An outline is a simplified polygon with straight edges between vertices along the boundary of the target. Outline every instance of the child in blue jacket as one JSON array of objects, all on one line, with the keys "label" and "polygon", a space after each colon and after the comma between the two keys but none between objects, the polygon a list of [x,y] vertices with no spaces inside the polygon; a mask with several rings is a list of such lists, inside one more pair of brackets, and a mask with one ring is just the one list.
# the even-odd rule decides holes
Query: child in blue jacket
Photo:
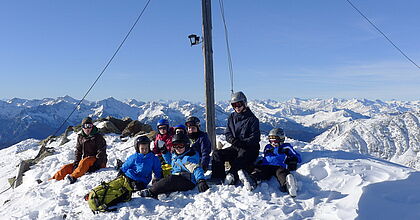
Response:
[{"label": "child in blue jacket", "polygon": [[146,188],[152,178],[152,171],[154,174],[156,179],[162,178],[162,171],[161,164],[159,158],[154,155],[150,150],[150,146],[151,140],[146,136],[141,136],[136,139],[134,147],[135,147],[136,153],[130,156],[125,162],[122,166],[120,170],[120,175],[124,175],[129,178],[134,189],[134,191],[138,191]]},{"label": "child in blue jacket", "polygon": [[290,172],[297,169],[297,164],[301,162],[301,157],[299,153],[294,150],[292,146],[288,143],[284,143],[285,137],[283,129],[279,128],[273,128],[269,133],[269,141],[270,143],[265,146],[264,151],[264,155],[263,159],[259,162],[250,175],[251,179],[247,179],[247,174],[243,171],[239,174],[251,182],[251,186],[250,190],[252,190],[256,187],[256,183],[262,180],[269,179],[274,175],[280,184],[280,190],[283,192],[287,192],[293,197],[295,197],[297,188],[296,184],[296,180]]},{"label": "child in blue jacket", "polygon": [[175,134],[172,139],[173,149],[172,148],[173,153],[168,152],[164,146],[159,146],[166,163],[171,164],[172,168],[171,175],[165,177],[154,183],[151,188],[140,191],[140,196],[145,197],[156,197],[160,194],[178,191],[185,191],[193,189],[197,185],[199,191],[204,192],[209,188],[205,180],[203,169],[200,166],[200,156],[189,146],[190,144],[188,137],[184,134]]}]

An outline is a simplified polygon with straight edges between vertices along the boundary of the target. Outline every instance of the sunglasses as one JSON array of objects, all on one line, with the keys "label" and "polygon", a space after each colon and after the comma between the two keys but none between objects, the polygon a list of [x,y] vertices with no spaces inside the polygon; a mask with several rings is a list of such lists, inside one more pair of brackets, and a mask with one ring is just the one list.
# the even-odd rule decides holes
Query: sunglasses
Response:
[{"label": "sunglasses", "polygon": [[162,126],[157,128],[160,130],[165,129],[166,131],[167,127],[166,126]]},{"label": "sunglasses", "polygon": [[231,104],[233,108],[237,108],[238,106],[238,108],[243,106],[243,103],[241,102],[235,102],[237,103],[233,103]]},{"label": "sunglasses", "polygon": [[82,127],[83,128],[87,129],[92,128],[93,128],[93,124],[83,124]]},{"label": "sunglasses", "polygon": [[172,148],[177,149],[181,149],[185,148],[184,144],[174,144]]}]

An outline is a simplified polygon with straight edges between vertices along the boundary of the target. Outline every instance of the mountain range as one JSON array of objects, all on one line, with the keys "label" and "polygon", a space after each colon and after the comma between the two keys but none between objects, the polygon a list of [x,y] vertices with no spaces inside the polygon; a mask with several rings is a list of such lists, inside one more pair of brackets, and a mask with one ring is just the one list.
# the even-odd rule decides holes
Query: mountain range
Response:
[{"label": "mountain range", "polygon": [[[400,162],[399,155],[406,154],[408,149],[412,149],[411,158],[420,149],[419,142],[419,123],[420,101],[389,101],[358,99],[304,99],[294,98],[284,102],[272,100],[253,100],[248,103],[250,108],[259,119],[261,132],[265,135],[272,127],[281,127],[285,129],[286,135],[290,138],[301,141],[317,143],[332,149],[344,149],[372,155],[385,159]],[[30,138],[42,139],[54,133],[73,110],[79,101],[69,96],[65,97],[37,99],[32,100],[16,98],[0,101],[0,148],[4,148],[23,140]],[[179,101],[151,101],[145,102],[132,99],[121,101],[111,97],[100,101],[83,101],[73,114],[56,134],[61,134],[67,126],[79,124],[82,118],[88,116],[95,118],[110,116],[118,118],[129,117],[154,126],[159,119],[167,118],[172,125],[183,123],[188,116],[196,116],[200,118],[204,129],[205,107],[203,103],[195,103],[183,100]],[[216,125],[218,134],[222,133],[232,109],[228,101],[216,103]],[[415,167],[413,159],[408,162],[403,160],[403,164]]]}]

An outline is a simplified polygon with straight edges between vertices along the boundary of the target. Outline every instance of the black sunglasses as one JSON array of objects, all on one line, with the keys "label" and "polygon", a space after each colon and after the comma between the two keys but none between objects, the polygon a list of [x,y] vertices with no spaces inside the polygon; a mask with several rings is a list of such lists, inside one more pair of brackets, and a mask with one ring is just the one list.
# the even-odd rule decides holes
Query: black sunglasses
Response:
[{"label": "black sunglasses", "polygon": [[233,103],[231,104],[233,108],[240,107],[244,106],[243,105],[243,103],[241,102],[235,102],[237,103]]}]

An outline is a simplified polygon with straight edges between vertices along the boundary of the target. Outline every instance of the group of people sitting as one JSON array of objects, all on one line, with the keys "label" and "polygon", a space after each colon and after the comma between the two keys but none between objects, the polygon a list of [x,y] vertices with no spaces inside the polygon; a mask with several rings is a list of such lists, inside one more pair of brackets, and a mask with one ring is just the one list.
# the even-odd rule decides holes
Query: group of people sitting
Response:
[{"label": "group of people sitting", "polygon": [[[247,189],[254,190],[260,181],[275,176],[280,184],[280,190],[289,193],[292,197],[296,196],[296,182],[290,171],[297,170],[297,164],[301,162],[301,158],[291,145],[285,142],[285,135],[283,129],[275,128],[270,131],[268,137],[270,143],[265,146],[262,159],[258,160],[260,148],[260,138],[259,121],[248,106],[246,96],[241,92],[232,93],[231,104],[235,112],[230,114],[225,132],[226,141],[231,145],[226,148],[212,150],[212,144],[206,132],[200,130],[200,119],[191,115],[185,123],[170,128],[169,120],[163,119],[159,120],[156,127],[158,131],[151,148],[152,141],[147,136],[143,135],[136,138],[134,143],[135,153],[129,157],[119,168],[118,176],[123,176],[129,180],[134,191],[138,191],[140,196],[156,198],[159,194],[190,190],[197,186],[200,193],[209,189],[208,183],[215,184],[235,185],[238,181],[242,182]],[[75,153],[76,157],[75,162],[63,166],[51,179],[61,180],[66,178],[71,184],[87,172],[92,172],[105,167],[107,162],[106,145],[104,138],[100,135],[91,118],[87,117],[82,122],[82,130],[78,136]],[[165,164],[171,165],[171,174],[163,175],[162,168]],[[211,178],[206,178],[204,173],[211,169]],[[225,162],[230,162],[230,169],[226,171]],[[152,180],[151,187],[147,187]]]}]

